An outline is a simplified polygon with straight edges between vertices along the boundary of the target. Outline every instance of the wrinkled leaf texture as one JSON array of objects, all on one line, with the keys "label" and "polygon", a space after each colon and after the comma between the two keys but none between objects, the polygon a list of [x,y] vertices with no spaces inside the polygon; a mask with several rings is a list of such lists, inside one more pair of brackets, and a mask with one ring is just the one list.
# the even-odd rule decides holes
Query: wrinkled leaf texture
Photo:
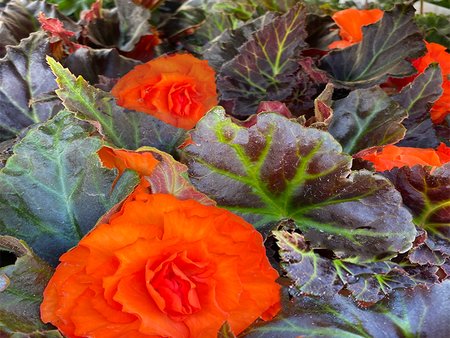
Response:
[{"label": "wrinkled leaf texture", "polygon": [[370,258],[379,255],[387,255],[408,250],[415,236],[415,229],[408,211],[403,207],[400,195],[386,179],[367,171],[351,171],[351,156],[342,153],[342,148],[328,133],[312,128],[306,128],[294,121],[273,113],[260,113],[254,124],[247,128],[234,123],[225,114],[222,108],[218,107],[210,111],[197,125],[195,130],[191,132],[192,143],[183,149],[184,162],[188,165],[191,181],[198,189],[216,201],[219,205],[239,214],[258,227],[285,219],[293,219],[313,248],[326,248],[334,251],[338,257],[361,255]]},{"label": "wrinkled leaf texture", "polygon": [[251,39],[246,42],[239,50],[239,54],[223,65],[218,74],[217,86],[222,100],[232,102],[233,107],[232,111],[235,116],[248,116],[255,113],[259,102],[264,100],[275,101],[280,101],[290,96],[295,85],[295,75],[299,67],[298,61],[299,51],[307,44],[303,41],[306,37],[306,13],[303,6],[297,5],[283,15],[278,17],[253,34]]},{"label": "wrinkled leaf texture", "polygon": [[321,60],[322,68],[332,75],[336,84],[351,88],[359,87],[365,88],[382,83],[389,77],[405,77],[415,73],[415,69],[407,59],[414,59],[424,54],[426,50],[423,38],[414,22],[414,7],[410,5],[402,5],[398,4],[390,11],[385,12],[382,19],[374,24],[363,27],[363,40],[359,43],[340,50],[333,50]]},{"label": "wrinkled leaf texture", "polygon": [[17,46],[11,46],[7,47],[7,54],[4,58],[0,60],[0,141],[12,138],[18,134],[21,130],[35,123],[46,121],[56,113],[60,104],[57,98],[38,102],[40,97],[55,90],[57,87],[54,77],[45,60],[47,53],[49,53],[49,43],[44,33],[38,32],[25,39]]},{"label": "wrinkled leaf texture", "polygon": [[25,137],[14,146],[14,154],[8,160],[5,167],[0,171],[0,233],[17,237],[26,241],[41,258],[52,264],[56,264],[60,255],[75,245],[95,225],[98,218],[126,197],[134,188],[138,180],[137,175],[133,172],[125,172],[113,187],[116,177],[116,171],[103,168],[96,153],[103,144],[98,137],[90,136],[95,131],[94,127],[73,117],[71,113],[63,110],[51,120],[29,131]]}]

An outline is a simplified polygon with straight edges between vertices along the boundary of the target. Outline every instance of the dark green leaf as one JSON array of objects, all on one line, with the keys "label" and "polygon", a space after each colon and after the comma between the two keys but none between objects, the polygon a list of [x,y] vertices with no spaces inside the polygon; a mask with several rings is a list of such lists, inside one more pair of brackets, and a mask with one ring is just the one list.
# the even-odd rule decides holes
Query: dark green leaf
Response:
[{"label": "dark green leaf", "polygon": [[225,62],[229,61],[239,54],[239,50],[251,37],[254,32],[259,30],[275,19],[276,15],[270,12],[263,16],[248,22],[233,30],[228,29],[206,46],[206,48],[202,55],[215,70],[219,71]]},{"label": "dark green leaf", "polygon": [[333,19],[329,16],[321,16],[314,14],[308,14],[307,19],[307,24],[306,28],[308,33],[308,37],[306,41],[311,49],[312,48],[323,50],[328,50],[328,46],[334,41],[339,40],[338,28]]},{"label": "dark green leaf", "polygon": [[402,123],[407,129],[404,139],[399,142],[400,146],[408,147],[435,148],[440,144],[438,139],[430,117],[430,109],[432,105],[442,94],[442,73],[438,64],[432,64],[410,84],[404,88],[399,94],[392,97],[393,100],[399,103],[402,107],[406,109],[408,116]]},{"label": "dark green leaf", "polygon": [[52,330],[52,327],[41,322],[40,317],[40,306],[44,289],[53,273],[53,269],[34,255],[25,243],[13,237],[7,236],[0,236],[0,252],[8,252],[15,256],[17,260],[13,264],[4,266],[0,265],[0,337],[14,337],[24,335],[28,337],[61,337],[56,330]]},{"label": "dark green leaf", "polygon": [[113,97],[108,93],[90,86],[82,77],[75,78],[71,73],[52,58],[47,58],[51,68],[56,75],[60,89],[56,91],[66,108],[76,113],[81,117],[85,119],[98,121],[101,127],[101,131],[110,142],[117,147],[135,150],[143,146],[151,146],[167,152],[174,152],[176,147],[184,140],[185,134],[185,130],[174,127],[163,122],[147,114],[133,111],[126,110],[116,104]]},{"label": "dark green leaf", "polygon": [[37,31],[40,27],[40,25],[37,19],[40,12],[44,13],[46,17],[59,19],[64,25],[66,29],[76,32],[80,32],[80,27],[67,17],[60,13],[54,5],[50,5],[45,1],[14,0],[9,2],[4,10],[0,12],[0,56],[4,56],[6,52],[5,45],[17,45],[23,39],[28,37],[33,32]]},{"label": "dark green leaf", "polygon": [[80,48],[66,58],[64,65],[66,67],[76,76],[81,76],[92,85],[97,85],[101,83],[104,77],[114,79],[120,78],[130,71],[134,67],[141,62],[121,56],[116,49],[102,49]]},{"label": "dark green leaf", "polygon": [[423,34],[426,41],[431,42],[438,43],[444,46],[448,49],[450,49],[450,17],[442,14],[441,15],[430,12],[422,15],[417,15],[415,19]]},{"label": "dark green leaf", "polygon": [[407,129],[401,123],[407,116],[407,112],[396,102],[389,97],[383,90],[377,86],[371,88],[354,90],[345,98],[334,102],[333,107],[333,116],[330,124],[328,130],[341,144],[345,152],[353,154],[370,147],[392,144],[402,139]]},{"label": "dark green leaf", "polygon": [[342,147],[327,133],[311,128],[306,128],[293,121],[274,113],[263,113],[258,116],[254,124],[247,128],[234,123],[224,113],[223,108],[214,108],[202,119],[191,134],[193,143],[184,148],[185,161],[188,165],[192,183],[220,205],[242,215],[257,227],[286,218],[294,219],[312,248],[327,248],[335,251],[339,257],[359,255],[368,257],[408,250],[415,237],[415,229],[408,211],[402,207],[400,195],[388,181],[367,171],[351,172],[351,156],[342,153]]},{"label": "dark green leaf", "polygon": [[450,322],[447,317],[450,310],[450,281],[445,281],[441,284],[433,285],[430,289],[421,287],[408,290],[395,291],[389,298],[369,309],[362,309],[357,306],[347,297],[340,295],[329,297],[312,298],[304,296],[296,297],[286,304],[282,314],[271,321],[249,329],[242,337],[255,338],[273,338],[314,337],[345,338],[384,338],[423,337],[446,338],[450,329]]},{"label": "dark green leaf", "polygon": [[218,75],[217,85],[223,101],[230,101],[234,105],[233,114],[240,116],[248,116],[255,113],[259,102],[264,100],[273,101],[280,101],[290,96],[296,83],[294,78],[299,66],[298,61],[300,49],[306,46],[304,40],[306,36],[305,23],[306,12],[301,5],[297,5],[285,14],[278,17],[258,31],[253,34],[252,38],[239,49],[239,54],[223,65]]},{"label": "dark green leaf", "polygon": [[334,78],[336,83],[348,87],[368,87],[382,83],[390,76],[395,77],[404,77],[414,73],[415,69],[406,58],[414,59],[422,55],[426,51],[422,36],[414,22],[414,9],[412,5],[398,5],[391,11],[385,12],[383,18],[378,23],[363,27],[363,38],[362,42],[340,50],[333,50],[322,59],[322,68],[330,73]]},{"label": "dark green leaf", "polygon": [[191,1],[186,1],[183,5],[179,7],[175,13],[163,21],[157,28],[159,32],[161,32],[164,37],[171,39],[178,37],[190,29],[194,29],[203,24],[206,18],[206,13],[202,8],[196,7],[191,4]]},{"label": "dark green leaf", "polygon": [[53,119],[31,130],[27,134],[14,148],[14,154],[8,160],[5,167],[0,171],[0,233],[14,236],[26,240],[36,253],[50,263],[55,264],[61,254],[77,244],[80,239],[95,225],[97,219],[131,192],[138,180],[134,172],[126,172],[112,188],[116,176],[116,172],[102,167],[97,154],[102,144],[99,138],[90,136],[94,131],[94,127],[73,117],[67,111],[63,111]]},{"label": "dark green leaf", "polygon": [[46,102],[37,102],[40,96],[49,92],[54,91],[57,87],[54,76],[45,61],[45,57],[49,50],[49,43],[43,32],[39,33],[33,33],[29,38],[22,40],[19,46],[11,47],[7,47],[7,55],[0,62],[0,141],[7,139],[12,138],[24,128],[35,123],[45,121],[51,117],[54,113],[56,108],[60,106],[60,102],[56,98]]},{"label": "dark green leaf", "polygon": [[136,4],[130,0],[115,0],[116,6],[114,9],[102,11],[102,17],[91,21],[87,26],[87,36],[93,43],[106,48],[111,48],[116,47],[122,51],[129,52],[133,50],[135,46],[144,35],[150,34],[151,28],[149,23],[150,15],[150,10]]}]

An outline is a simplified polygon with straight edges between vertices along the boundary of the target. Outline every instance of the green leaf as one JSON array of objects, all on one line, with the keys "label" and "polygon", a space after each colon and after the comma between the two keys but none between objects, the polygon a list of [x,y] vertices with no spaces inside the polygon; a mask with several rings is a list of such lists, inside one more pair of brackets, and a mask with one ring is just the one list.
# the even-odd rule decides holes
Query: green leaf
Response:
[{"label": "green leaf", "polygon": [[278,17],[258,31],[253,34],[252,38],[239,49],[239,54],[223,65],[218,75],[217,85],[223,101],[230,101],[234,105],[233,114],[240,116],[248,116],[255,113],[259,102],[264,100],[273,101],[280,101],[290,96],[296,83],[294,77],[299,67],[298,61],[300,49],[306,46],[304,40],[306,36],[306,14],[303,6],[297,5],[283,15]]},{"label": "green leaf", "polygon": [[362,309],[357,306],[347,297],[340,295],[316,298],[303,296],[297,297],[286,303],[282,313],[273,320],[250,328],[242,336],[248,338],[269,338],[318,337],[341,338],[373,338],[434,337],[445,338],[450,330],[450,322],[447,317],[450,310],[450,281],[446,281],[428,288],[417,287],[413,289],[395,291],[389,298],[369,309]]},{"label": "green leaf", "polygon": [[430,12],[432,13],[426,13],[422,15],[417,15],[415,19],[423,34],[424,38],[427,42],[431,42],[438,43],[444,46],[448,49],[450,49],[450,17],[442,14],[441,15],[437,14]]},{"label": "green leaf", "polygon": [[98,218],[128,195],[134,188],[138,180],[137,175],[133,172],[125,172],[113,187],[117,172],[102,167],[97,152],[103,144],[99,138],[90,136],[96,130],[90,125],[76,119],[68,112],[62,111],[55,118],[29,131],[25,137],[14,146],[14,154],[8,160],[5,167],[0,171],[0,233],[10,235],[25,240],[39,256],[52,264],[56,264],[60,255],[75,245],[95,224]]},{"label": "green leaf", "polygon": [[36,123],[45,121],[51,117],[55,112],[56,106],[60,106],[60,102],[56,98],[49,101],[39,102],[40,96],[53,91],[57,88],[52,72],[48,67],[45,61],[46,54],[49,52],[49,43],[44,32],[34,33],[28,38],[23,40],[20,45],[13,47],[7,46],[7,54],[0,62],[0,141],[12,138],[18,134],[22,129]]},{"label": "green leaf", "polygon": [[354,259],[346,260],[332,259],[320,256],[320,254],[309,249],[308,245],[303,236],[299,233],[283,231],[272,231],[280,249],[281,265],[289,278],[293,281],[295,287],[303,294],[315,296],[332,296],[344,289],[360,304],[367,306],[378,302],[396,289],[415,286],[416,282],[398,265],[389,261],[369,262],[361,262]]},{"label": "green leaf", "polygon": [[442,94],[442,73],[438,64],[431,64],[425,71],[416,78],[398,94],[391,98],[407,110],[408,116],[402,123],[407,129],[404,139],[400,141],[398,145],[405,147],[435,148],[440,144],[436,134],[433,123],[430,117],[430,110],[432,105]]},{"label": "green leaf", "polygon": [[33,254],[25,243],[13,237],[7,236],[0,236],[0,252],[7,252],[13,255],[16,259],[15,263],[10,265],[0,265],[0,337],[14,337],[24,335],[27,337],[61,337],[56,330],[52,330],[52,327],[41,322],[40,317],[40,306],[44,289],[53,273],[53,269]]},{"label": "green leaf", "polygon": [[53,59],[48,56],[47,60],[56,77],[59,88],[56,92],[62,101],[66,108],[76,113],[80,117],[84,119],[98,121],[101,128],[101,132],[115,147],[134,150],[144,146],[151,146],[170,153],[173,153],[178,145],[183,142],[185,135],[185,130],[174,127],[163,122],[147,114],[128,110],[121,107],[117,106],[113,97],[108,93],[90,86],[82,77],[75,78],[70,72]]},{"label": "green leaf", "polygon": [[192,184],[222,206],[243,216],[257,227],[284,219],[293,219],[313,248],[327,248],[334,251],[339,257],[359,255],[366,257],[403,252],[409,249],[415,236],[415,229],[408,211],[403,207],[400,195],[386,179],[367,171],[351,172],[351,156],[342,153],[342,147],[327,133],[311,128],[306,128],[293,121],[274,113],[263,113],[258,115],[254,124],[247,128],[232,122],[220,107],[212,110],[200,121],[191,133],[192,143],[183,150],[184,161],[188,166]]},{"label": "green leaf", "polygon": [[48,4],[47,1],[13,0],[8,2],[7,6],[0,13],[0,56],[4,56],[6,52],[6,46],[11,45],[13,46],[19,44],[21,40],[28,37],[33,32],[39,30],[40,25],[37,19],[39,13],[43,12],[47,18],[56,18],[62,22],[66,29],[76,32],[80,31],[82,27],[79,26],[69,18],[60,13],[56,7],[56,6]]},{"label": "green leaf", "polygon": [[396,5],[392,11],[385,12],[383,18],[375,24],[363,27],[363,40],[359,43],[340,50],[333,50],[321,60],[322,68],[327,71],[334,77],[336,84],[350,88],[359,87],[365,88],[382,83],[389,77],[404,77],[415,73],[415,69],[406,58],[413,59],[422,55],[426,51],[422,36],[414,22],[414,9],[412,5]]},{"label": "green leaf", "polygon": [[393,100],[380,88],[378,86],[370,88],[354,90],[345,98],[334,102],[333,107],[333,116],[330,124],[328,130],[341,144],[345,152],[353,154],[370,147],[379,146],[396,143],[404,137],[406,130],[401,123],[407,116],[407,112],[398,103]]}]

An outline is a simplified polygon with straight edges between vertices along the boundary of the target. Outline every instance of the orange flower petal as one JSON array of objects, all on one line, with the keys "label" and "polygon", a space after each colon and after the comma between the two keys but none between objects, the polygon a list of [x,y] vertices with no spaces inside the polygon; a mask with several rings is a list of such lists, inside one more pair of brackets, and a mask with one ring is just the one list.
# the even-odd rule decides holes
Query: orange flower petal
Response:
[{"label": "orange flower petal", "polygon": [[388,145],[374,151],[364,154],[358,157],[373,163],[377,171],[381,171],[390,170],[395,167],[401,167],[405,166],[412,167],[415,165],[426,165],[436,167],[441,166],[441,165],[450,161],[450,157],[447,152],[449,148],[442,144],[437,151],[433,149],[412,148],[406,147],[399,147],[392,145]]},{"label": "orange flower petal", "polygon": [[270,318],[279,310],[280,286],[274,282],[279,275],[270,265],[266,256],[262,237],[251,225],[232,213],[215,207],[202,205],[195,201],[181,201],[170,195],[138,193],[127,200],[119,211],[109,219],[109,223],[100,224],[81,240],[78,246],[64,255],[44,294],[44,299],[41,309],[43,320],[54,324],[69,337],[85,336],[94,337],[215,337],[220,327],[227,320],[236,333],[241,332],[259,317]]},{"label": "orange flower petal", "polygon": [[340,35],[343,40],[334,42],[328,48],[343,48],[361,41],[363,36],[362,27],[368,25],[372,24],[380,20],[384,13],[383,11],[378,9],[364,10],[360,10],[352,8],[336,12],[332,17],[340,29]]}]

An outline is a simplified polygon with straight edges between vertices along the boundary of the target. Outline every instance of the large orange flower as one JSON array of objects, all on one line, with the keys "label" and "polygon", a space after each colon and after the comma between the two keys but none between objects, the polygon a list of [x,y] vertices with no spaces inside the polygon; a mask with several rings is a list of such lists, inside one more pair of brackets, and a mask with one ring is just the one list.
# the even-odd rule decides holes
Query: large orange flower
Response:
[{"label": "large orange flower", "polygon": [[427,149],[404,147],[400,147],[392,145],[388,145],[375,150],[362,153],[359,157],[373,163],[376,171],[381,171],[390,170],[396,167],[401,167],[405,166],[412,167],[415,165],[425,165],[437,167],[450,161],[450,148],[442,143],[436,150],[432,149]]},{"label": "large orange flower", "polygon": [[170,195],[141,193],[126,201],[121,210],[109,218],[109,223],[101,224],[80,241],[79,245],[62,256],[58,266],[44,293],[44,300],[41,306],[42,319],[55,325],[68,337],[129,337],[133,338],[154,337],[194,338],[215,337],[222,324],[227,320],[236,335],[241,332],[259,317],[270,320],[279,309],[279,285],[275,283],[278,275],[268,262],[261,235],[249,224],[239,217],[225,210],[215,207],[202,205],[192,200],[181,201]]},{"label": "large orange flower", "polygon": [[344,48],[359,42],[361,41],[363,36],[362,27],[368,25],[372,24],[380,20],[384,13],[381,9],[361,10],[353,8],[348,9],[336,12],[332,17],[340,29],[339,33],[342,39],[343,40],[335,41],[329,45],[329,49],[336,48]]},{"label": "large orange flower", "polygon": [[136,67],[118,81],[111,92],[118,99],[118,104],[124,107],[147,113],[165,122],[180,128],[189,129],[193,128],[200,118],[211,108],[217,104],[217,97],[214,70],[208,65],[207,61],[200,60],[189,54],[176,54],[168,56],[163,56]]}]

